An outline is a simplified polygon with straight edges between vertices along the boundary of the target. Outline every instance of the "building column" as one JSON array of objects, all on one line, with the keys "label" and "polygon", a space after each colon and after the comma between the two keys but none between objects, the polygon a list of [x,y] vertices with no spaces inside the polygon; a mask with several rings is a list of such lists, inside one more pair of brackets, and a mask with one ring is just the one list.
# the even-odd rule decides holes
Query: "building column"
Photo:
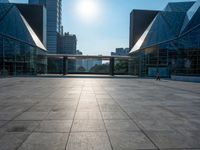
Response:
[{"label": "building column", "polygon": [[114,76],[114,63],[115,65],[114,59],[115,61],[114,57],[111,57],[110,60],[110,75],[113,76]]},{"label": "building column", "polygon": [[68,72],[68,58],[67,57],[63,57],[63,75],[66,75]]}]

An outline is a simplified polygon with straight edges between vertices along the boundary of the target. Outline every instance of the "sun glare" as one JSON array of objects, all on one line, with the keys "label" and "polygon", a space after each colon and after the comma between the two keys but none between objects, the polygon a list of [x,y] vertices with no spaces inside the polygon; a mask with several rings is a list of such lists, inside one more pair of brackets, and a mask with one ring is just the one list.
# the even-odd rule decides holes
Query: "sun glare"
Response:
[{"label": "sun glare", "polygon": [[94,18],[97,18],[99,14],[99,6],[96,0],[80,0],[77,5],[77,12],[78,14],[83,20],[89,22],[87,21],[92,21],[96,19]]}]

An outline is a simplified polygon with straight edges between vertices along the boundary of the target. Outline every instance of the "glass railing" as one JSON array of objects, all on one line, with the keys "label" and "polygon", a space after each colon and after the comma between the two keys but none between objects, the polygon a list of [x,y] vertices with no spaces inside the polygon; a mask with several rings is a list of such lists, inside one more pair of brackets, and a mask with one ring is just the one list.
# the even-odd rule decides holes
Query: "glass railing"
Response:
[{"label": "glass railing", "polygon": [[89,55],[87,59],[87,57],[82,58],[80,57],[68,57],[68,58],[64,60],[63,57],[49,57],[48,60],[48,73],[51,74],[64,74],[62,73],[69,74],[111,74],[111,72],[116,75],[129,75],[131,74],[131,70],[130,68],[131,62],[129,58],[130,57],[121,57],[123,58],[117,57],[118,58],[112,57],[106,57],[90,58]]}]

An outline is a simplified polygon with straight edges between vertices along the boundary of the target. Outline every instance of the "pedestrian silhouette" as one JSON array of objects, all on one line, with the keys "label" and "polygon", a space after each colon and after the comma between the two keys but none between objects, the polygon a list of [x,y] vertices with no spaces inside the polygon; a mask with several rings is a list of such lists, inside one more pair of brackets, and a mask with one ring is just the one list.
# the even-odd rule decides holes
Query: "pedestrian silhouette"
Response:
[{"label": "pedestrian silhouette", "polygon": [[156,80],[160,80],[160,73],[158,71],[156,75]]}]

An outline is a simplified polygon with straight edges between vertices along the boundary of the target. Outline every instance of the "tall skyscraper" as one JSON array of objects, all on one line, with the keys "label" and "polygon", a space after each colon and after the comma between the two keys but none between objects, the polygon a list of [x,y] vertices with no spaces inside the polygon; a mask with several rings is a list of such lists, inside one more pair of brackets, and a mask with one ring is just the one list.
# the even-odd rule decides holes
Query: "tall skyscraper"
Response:
[{"label": "tall skyscraper", "polygon": [[58,38],[57,44],[59,45],[57,45],[58,49],[58,53],[61,54],[76,54],[77,42],[77,40],[76,35],[71,34],[67,33],[63,34],[65,35],[60,35]]},{"label": "tall skyscraper", "polygon": [[116,48],[115,52],[111,52],[111,56],[128,56],[129,52],[129,48],[124,48],[126,49],[122,48]]},{"label": "tall skyscraper", "polygon": [[61,34],[62,29],[61,29],[62,11],[62,0],[29,0],[29,4],[35,4],[44,5],[46,7],[47,13],[47,47],[48,53],[54,54],[57,53],[57,38],[58,34]]}]

